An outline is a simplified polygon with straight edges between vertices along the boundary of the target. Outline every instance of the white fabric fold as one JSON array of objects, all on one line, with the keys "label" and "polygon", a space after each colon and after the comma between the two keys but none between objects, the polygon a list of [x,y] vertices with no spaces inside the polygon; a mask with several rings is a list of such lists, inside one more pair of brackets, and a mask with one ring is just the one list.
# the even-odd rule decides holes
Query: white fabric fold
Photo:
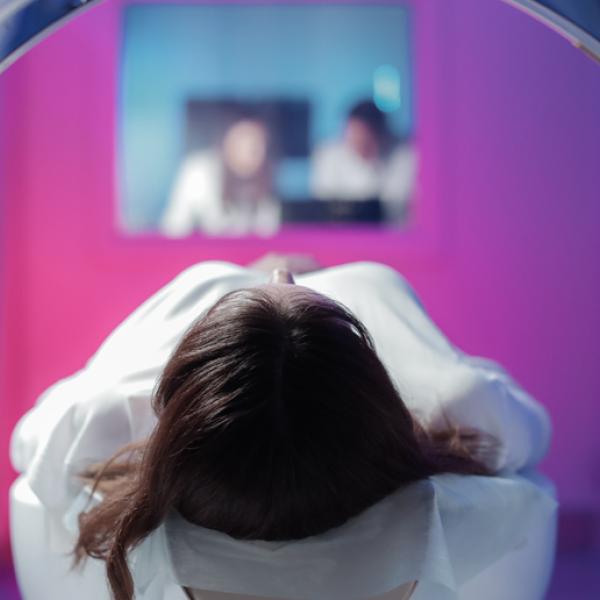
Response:
[{"label": "white fabric fold", "polygon": [[456,598],[460,586],[509,553],[523,546],[528,540],[528,524],[533,514],[544,514],[551,524],[556,510],[556,500],[538,486],[521,476],[491,477],[440,475],[410,485],[390,495],[341,526],[320,535],[288,542],[274,542],[237,540],[223,533],[193,525],[174,512],[131,555],[137,597],[146,600],[160,600],[173,585],[205,590],[293,600],[362,600],[388,592],[407,582],[418,580],[423,588],[438,589],[444,598]]}]

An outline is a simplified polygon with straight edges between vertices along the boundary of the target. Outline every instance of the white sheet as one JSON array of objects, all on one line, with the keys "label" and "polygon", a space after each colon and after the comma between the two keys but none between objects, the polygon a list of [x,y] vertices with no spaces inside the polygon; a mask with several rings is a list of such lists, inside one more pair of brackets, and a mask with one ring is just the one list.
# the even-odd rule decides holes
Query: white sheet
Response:
[{"label": "white sheet", "polygon": [[175,513],[136,550],[132,558],[136,597],[145,600],[162,600],[172,585],[271,598],[301,600],[359,600],[383,594],[411,581],[418,581],[419,595],[430,600],[456,600],[463,585],[511,552],[526,545],[531,534],[530,524],[535,515],[551,526],[556,504],[550,495],[523,477],[467,477],[455,475],[440,475],[411,485],[390,495],[343,525],[320,535],[291,542],[239,541],[219,532],[192,525]]}]

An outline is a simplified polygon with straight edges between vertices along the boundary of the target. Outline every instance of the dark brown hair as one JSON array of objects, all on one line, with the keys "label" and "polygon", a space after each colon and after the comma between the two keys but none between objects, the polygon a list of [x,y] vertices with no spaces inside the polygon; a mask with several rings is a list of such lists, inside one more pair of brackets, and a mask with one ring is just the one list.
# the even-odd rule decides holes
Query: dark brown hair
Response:
[{"label": "dark brown hair", "polygon": [[168,511],[174,509],[192,523],[243,539],[288,540],[310,536],[340,525],[405,484],[439,473],[489,474],[487,467],[473,456],[484,444],[476,432],[453,429],[436,433],[425,431],[409,413],[376,353],[371,338],[359,320],[340,304],[299,287],[280,293],[271,286],[240,290],[226,295],[188,330],[167,363],[152,401],[159,420],[149,440],[127,447],[101,468],[92,466],[83,477],[94,478],[105,499],[96,507],[80,516],[80,533],[75,552],[78,561],[87,555],[105,560],[109,583],[116,600],[132,600],[133,583],[127,562],[127,553],[161,524]]}]

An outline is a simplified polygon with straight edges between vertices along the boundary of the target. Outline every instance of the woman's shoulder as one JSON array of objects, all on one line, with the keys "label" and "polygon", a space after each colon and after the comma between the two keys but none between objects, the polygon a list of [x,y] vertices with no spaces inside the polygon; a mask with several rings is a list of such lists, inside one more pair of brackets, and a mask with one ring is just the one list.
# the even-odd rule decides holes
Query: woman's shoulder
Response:
[{"label": "woman's shoulder", "polygon": [[308,274],[312,275],[317,273],[330,276],[346,276],[350,275],[371,278],[399,278],[404,280],[403,276],[396,270],[392,267],[388,265],[374,261],[354,261],[324,268],[317,272]]},{"label": "woman's shoulder", "polygon": [[234,287],[241,287],[245,279],[251,280],[256,278],[257,274],[250,269],[231,262],[215,260],[208,260],[193,264],[183,269],[144,302],[135,312],[143,311],[144,307],[149,309],[156,308],[160,303],[169,305],[174,302],[179,305],[181,297],[187,297],[191,293],[198,300],[201,296],[200,292],[204,292],[214,287],[227,287],[228,282]]},{"label": "woman's shoulder", "polygon": [[343,294],[349,293],[353,295],[362,294],[375,294],[379,297],[384,297],[390,293],[396,297],[400,295],[422,307],[421,303],[411,285],[403,275],[392,267],[382,263],[371,261],[358,261],[330,267],[317,272],[297,277],[297,282],[314,288],[319,291],[336,295],[337,291]]},{"label": "woman's shoulder", "polygon": [[330,268],[347,274],[381,280],[392,280],[395,282],[401,281],[406,283],[404,276],[398,271],[392,267],[383,263],[372,261],[356,261]]},{"label": "woman's shoulder", "polygon": [[232,262],[220,260],[208,260],[193,264],[185,268],[173,278],[169,285],[186,282],[197,282],[209,279],[215,279],[232,274],[253,274],[252,270]]},{"label": "woman's shoulder", "polygon": [[96,366],[107,361],[111,371],[115,366],[115,356],[122,356],[122,366],[135,364],[140,366],[144,359],[152,364],[160,364],[179,338],[191,324],[224,295],[234,290],[253,285],[260,276],[255,272],[235,264],[222,261],[204,261],[186,268],[146,300],[117,326],[106,339],[89,363]]}]

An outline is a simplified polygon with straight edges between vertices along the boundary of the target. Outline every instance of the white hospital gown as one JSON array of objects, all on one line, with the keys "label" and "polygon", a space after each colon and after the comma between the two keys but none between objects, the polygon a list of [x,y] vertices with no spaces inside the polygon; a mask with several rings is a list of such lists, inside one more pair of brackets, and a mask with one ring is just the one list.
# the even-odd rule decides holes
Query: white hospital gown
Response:
[{"label": "white hospital gown", "polygon": [[[90,463],[107,458],[124,444],[147,437],[156,422],[149,399],[158,378],[175,345],[193,321],[227,292],[267,282],[268,275],[225,262],[204,262],[190,267],[145,302],[111,333],[96,353],[80,371],[50,387],[18,424],[12,436],[11,454],[14,467],[26,475],[33,490],[50,510],[61,510],[68,506],[80,488],[73,476]],[[501,443],[496,468],[506,472],[514,472],[536,465],[547,451],[550,435],[550,423],[546,411],[494,363],[468,356],[454,348],[428,317],[406,281],[393,269],[374,263],[352,263],[296,277],[297,282],[343,303],[361,319],[372,335],[379,355],[389,371],[405,403],[424,423],[443,426],[446,418],[459,425],[475,427],[495,437]]]}]

